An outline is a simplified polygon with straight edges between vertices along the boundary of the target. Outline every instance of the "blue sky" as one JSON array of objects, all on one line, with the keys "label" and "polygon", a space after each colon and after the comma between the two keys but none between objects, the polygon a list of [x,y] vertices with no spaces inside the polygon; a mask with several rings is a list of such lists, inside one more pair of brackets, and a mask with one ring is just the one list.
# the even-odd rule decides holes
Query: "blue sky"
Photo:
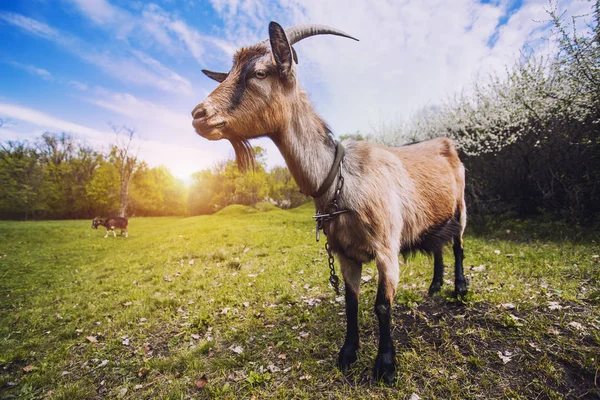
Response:
[{"label": "blue sky", "polygon": [[[285,0],[280,3],[266,0],[155,1],[151,2],[108,0],[3,0],[0,4],[0,116],[5,122],[0,129],[0,140],[31,140],[46,131],[59,132],[66,131],[95,146],[106,147],[114,138],[108,123],[135,127],[139,137],[140,155],[152,165],[165,164],[181,179],[233,154],[227,142],[206,142],[192,130],[190,110],[217,86],[200,72],[202,68],[228,71],[234,50],[265,38],[269,21],[275,20],[286,26],[298,23],[322,23],[347,31],[362,41],[355,42],[335,37],[315,37],[298,44],[300,82],[310,95],[317,109],[337,134],[359,131],[372,132],[381,124],[397,123],[421,107],[440,103],[453,94],[468,87],[479,76],[502,70],[513,62],[524,45],[550,52],[548,24],[538,22],[546,19],[547,1],[408,0],[400,1]],[[590,1],[562,1],[559,6],[570,14],[582,14],[590,10]],[[259,144],[267,148],[269,166],[283,163],[274,145],[262,139]]]}]

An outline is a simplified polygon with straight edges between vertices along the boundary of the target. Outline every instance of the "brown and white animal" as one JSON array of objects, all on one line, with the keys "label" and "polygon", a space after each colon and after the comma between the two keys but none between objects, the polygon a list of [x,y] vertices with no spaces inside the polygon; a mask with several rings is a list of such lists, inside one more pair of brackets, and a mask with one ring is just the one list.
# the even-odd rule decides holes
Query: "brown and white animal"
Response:
[{"label": "brown and white animal", "polygon": [[[339,354],[338,365],[344,372],[355,360],[359,342],[357,319],[359,288],[363,263],[375,260],[378,272],[378,288],[375,309],[379,324],[379,347],[374,369],[375,377],[389,383],[395,380],[396,363],[394,346],[390,333],[391,310],[399,277],[399,253],[420,250],[434,254],[434,276],[429,290],[431,294],[438,292],[443,282],[442,250],[445,243],[453,241],[455,264],[455,292],[459,295],[466,295],[467,287],[463,272],[463,233],[466,222],[464,167],[451,140],[441,138],[397,148],[385,147],[362,141],[344,141],[345,155],[343,166],[344,185],[338,200],[339,207],[350,211],[326,223],[324,228],[330,247],[339,259],[345,285],[347,328],[345,342]],[[321,196],[314,196],[329,174],[336,152],[336,144],[327,125],[317,114],[296,78],[297,55],[292,45],[309,36],[327,34],[349,37],[345,32],[319,25],[301,25],[284,30],[278,23],[271,22],[269,26],[269,40],[237,51],[234,56],[232,69],[227,73],[202,71],[221,84],[192,111],[193,125],[198,134],[210,140],[228,139],[234,147],[238,164],[243,169],[252,165],[253,155],[248,139],[266,136],[272,139],[282,154],[297,184],[304,193],[313,195],[317,210],[326,210],[334,197],[339,175]]]},{"label": "brown and white animal", "polygon": [[106,234],[103,238],[107,238],[109,233],[112,232],[114,237],[116,237],[116,232],[113,230],[117,228],[121,230],[120,234],[125,233],[125,236],[128,237],[128,219],[123,217],[111,217],[104,219],[97,217],[92,222],[92,229],[98,229],[98,226],[104,226],[107,230]]}]

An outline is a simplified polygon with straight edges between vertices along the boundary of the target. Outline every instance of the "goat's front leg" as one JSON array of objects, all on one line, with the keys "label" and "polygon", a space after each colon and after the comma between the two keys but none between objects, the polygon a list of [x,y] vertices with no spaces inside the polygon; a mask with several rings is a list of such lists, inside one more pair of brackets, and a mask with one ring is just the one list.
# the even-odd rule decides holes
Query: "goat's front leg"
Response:
[{"label": "goat's front leg", "polygon": [[379,278],[378,290],[375,305],[375,312],[377,316],[379,325],[379,342],[378,353],[375,361],[374,376],[376,380],[382,380],[387,384],[391,384],[395,382],[396,363],[395,358],[395,351],[390,328],[391,316],[399,275],[398,255],[393,253],[377,256],[376,260]]},{"label": "goat's front leg", "polygon": [[360,284],[362,264],[349,259],[343,256],[338,256],[341,270],[345,284],[345,302],[347,322],[347,330],[344,344],[340,351],[338,359],[338,367],[345,373],[352,363],[356,362],[356,353],[359,347],[358,316],[358,300],[360,289]]}]

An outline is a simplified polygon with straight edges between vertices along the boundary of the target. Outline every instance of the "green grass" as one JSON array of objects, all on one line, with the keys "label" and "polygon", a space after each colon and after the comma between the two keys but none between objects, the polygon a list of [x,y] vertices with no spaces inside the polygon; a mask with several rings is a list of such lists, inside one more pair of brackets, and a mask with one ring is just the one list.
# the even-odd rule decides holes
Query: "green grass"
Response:
[{"label": "green grass", "polygon": [[[334,366],[345,332],[344,303],[328,286],[324,243],[315,244],[311,205],[288,211],[267,209],[268,213],[235,205],[212,216],[185,218],[132,218],[129,237],[103,238],[104,230],[90,230],[91,221],[0,222],[0,398],[252,398],[408,398],[413,392],[424,398],[598,398],[600,339],[600,258],[599,235],[593,232],[568,240],[566,235],[533,234],[535,227],[516,221],[486,236],[466,235],[466,271],[471,293],[461,302],[452,297],[451,267],[442,294],[431,298],[425,294],[432,275],[432,261],[419,255],[403,263],[394,313],[394,329],[399,367],[397,385],[388,387],[372,382],[371,371],[377,347],[376,320],[373,311],[377,282],[375,265],[366,264],[362,275],[374,278],[362,283],[359,317],[362,344],[356,364],[345,377]],[[445,264],[452,264],[449,250]],[[511,360],[505,364],[498,353]]]}]

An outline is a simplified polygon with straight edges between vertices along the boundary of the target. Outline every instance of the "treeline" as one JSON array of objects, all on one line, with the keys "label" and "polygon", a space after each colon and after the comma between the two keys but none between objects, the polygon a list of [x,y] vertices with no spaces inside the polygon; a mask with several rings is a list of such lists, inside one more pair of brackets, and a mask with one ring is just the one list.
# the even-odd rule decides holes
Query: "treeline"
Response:
[{"label": "treeline", "polygon": [[567,28],[556,12],[549,12],[555,27],[553,39],[559,51],[551,57],[530,54],[503,76],[475,83],[473,90],[454,99],[442,106],[425,108],[415,115],[410,122],[402,126],[384,127],[383,134],[370,139],[393,145],[439,136],[453,137],[460,149],[467,171],[467,196],[470,215],[484,222],[487,215],[511,212],[524,216],[542,213],[554,214],[567,220],[588,223],[598,219],[600,207],[600,1],[597,0],[583,22],[575,18],[574,23],[582,23],[583,29]]},{"label": "treeline", "polygon": [[285,209],[296,207],[311,199],[301,194],[287,167],[275,167],[270,171],[266,171],[265,152],[261,147],[254,147],[255,168],[244,173],[240,172],[234,160],[220,162],[214,168],[198,172],[193,175],[193,182],[189,189],[188,201],[190,214],[194,215],[212,213],[222,208],[232,204],[254,205],[260,202],[269,202]]},{"label": "treeline", "polygon": [[210,214],[230,204],[254,205],[259,202],[268,201],[283,208],[295,207],[308,200],[299,191],[288,170],[282,167],[275,167],[271,172],[266,171],[263,151],[259,148],[256,153],[257,166],[255,171],[245,174],[240,173],[234,161],[223,161],[211,169],[198,172],[193,176],[193,183],[189,188],[180,180],[176,179],[165,166],[151,168],[144,162],[137,159],[127,139],[119,141],[104,153],[89,146],[83,145],[70,135],[46,133],[34,143],[11,141],[2,144],[0,148],[0,219],[52,219],[85,218],[122,214],[128,216],[160,216]]}]

